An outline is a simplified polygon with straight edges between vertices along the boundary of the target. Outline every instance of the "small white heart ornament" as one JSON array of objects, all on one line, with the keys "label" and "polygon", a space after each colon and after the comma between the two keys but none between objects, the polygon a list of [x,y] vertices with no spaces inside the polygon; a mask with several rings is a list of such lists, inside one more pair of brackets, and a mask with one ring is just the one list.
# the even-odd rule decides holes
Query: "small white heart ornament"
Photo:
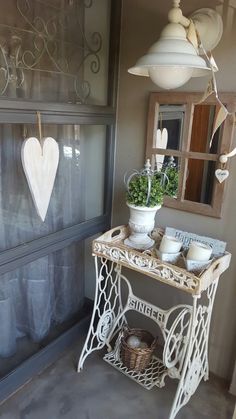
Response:
[{"label": "small white heart ornament", "polygon": [[229,175],[229,171],[226,169],[222,170],[224,169],[218,169],[215,171],[215,175],[219,183],[223,183],[228,177]]},{"label": "small white heart ornament", "polygon": [[23,167],[31,194],[38,214],[42,220],[44,222],[48,208],[54,184],[59,161],[59,148],[57,142],[52,137],[48,137],[42,140],[42,147],[37,137],[29,137],[23,142],[21,150],[21,158]]}]

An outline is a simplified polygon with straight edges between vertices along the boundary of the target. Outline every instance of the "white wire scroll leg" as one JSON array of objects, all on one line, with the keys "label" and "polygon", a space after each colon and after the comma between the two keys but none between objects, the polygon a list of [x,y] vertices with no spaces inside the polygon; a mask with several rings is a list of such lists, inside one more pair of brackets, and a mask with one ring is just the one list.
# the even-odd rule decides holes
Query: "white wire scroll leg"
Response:
[{"label": "white wire scroll leg", "polygon": [[[79,359],[77,372],[81,371],[86,358],[93,352],[101,349],[108,344],[107,338],[114,324],[122,309],[120,298],[120,275],[121,267],[112,262],[108,264],[106,258],[99,258],[95,255],[96,286],[94,303],[92,316],[88,333]],[[100,270],[99,267],[98,258],[100,262]]]}]

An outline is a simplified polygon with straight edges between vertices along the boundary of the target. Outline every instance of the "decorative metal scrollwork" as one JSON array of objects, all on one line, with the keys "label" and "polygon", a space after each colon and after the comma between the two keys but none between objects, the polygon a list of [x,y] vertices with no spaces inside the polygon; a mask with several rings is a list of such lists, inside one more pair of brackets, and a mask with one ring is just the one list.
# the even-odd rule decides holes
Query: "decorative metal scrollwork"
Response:
[{"label": "decorative metal scrollwork", "polygon": [[105,312],[104,312],[102,316],[99,320],[97,328],[98,339],[104,343],[108,336],[114,322],[114,314],[112,311],[108,310]]},{"label": "decorative metal scrollwork", "polygon": [[184,390],[185,396],[188,399],[194,394],[198,386],[201,379],[202,365],[202,361],[200,355],[198,355],[193,361],[188,371],[186,378]]},{"label": "decorative metal scrollwork", "polygon": [[[8,87],[13,84],[16,89],[24,85],[26,71],[36,71],[60,75],[74,80],[74,89],[76,101],[85,102],[90,95],[91,91],[89,81],[84,78],[84,66],[87,61],[87,67],[93,74],[97,74],[100,70],[101,66],[99,54],[102,47],[102,38],[100,33],[96,31],[91,34],[89,40],[85,33],[83,18],[83,13],[79,13],[79,10],[91,8],[93,5],[93,0],[70,0],[67,5],[63,7],[63,14],[60,6],[43,2],[43,8],[40,0],[36,0],[32,2],[28,0],[16,0],[16,20],[20,22],[20,26],[13,26],[0,22],[0,95],[4,95]],[[71,33],[79,35],[70,38]],[[76,37],[81,42],[75,42]],[[35,14],[36,9],[38,14]]]},{"label": "decorative metal scrollwork", "polygon": [[[166,340],[163,355],[164,364],[165,364],[167,368],[171,368],[176,367],[177,364],[181,364],[179,366],[180,369],[184,356],[184,352],[186,348],[187,337],[189,330],[189,326],[191,318],[192,312],[192,307],[187,307],[182,309],[180,313],[177,316],[171,327]],[[174,310],[177,311],[178,307]]]},{"label": "decorative metal scrollwork", "polygon": [[94,241],[93,248],[94,252],[118,263],[119,262],[127,264],[132,268],[136,268],[140,271],[142,271],[146,274],[154,274],[165,281],[165,282],[174,283],[176,287],[192,290],[196,289],[198,285],[198,278],[183,270],[179,270],[179,269],[173,266],[171,267],[166,265],[155,258],[150,257],[144,254],[139,255],[132,250],[128,250],[117,246],[98,242]]}]

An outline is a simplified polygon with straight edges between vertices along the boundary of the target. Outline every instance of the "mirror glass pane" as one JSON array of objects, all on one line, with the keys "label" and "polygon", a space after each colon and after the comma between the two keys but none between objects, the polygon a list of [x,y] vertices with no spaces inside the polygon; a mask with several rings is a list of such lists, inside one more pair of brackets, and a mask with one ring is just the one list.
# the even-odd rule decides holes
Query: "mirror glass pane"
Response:
[{"label": "mirror glass pane", "polygon": [[210,205],[212,201],[213,189],[215,178],[216,162],[212,161],[208,161],[193,159],[188,159],[187,174],[184,199],[195,202],[202,203]]},{"label": "mirror glass pane", "polygon": [[153,145],[155,148],[166,149],[179,150],[181,146],[183,130],[183,126],[185,111],[185,105],[160,105],[159,107],[158,122],[156,134]]},{"label": "mirror glass pane", "polygon": [[213,126],[216,115],[216,106],[214,105],[200,104],[202,105],[195,105],[194,110],[192,126],[191,140],[190,147],[190,151],[215,154],[218,152],[219,143],[222,133],[222,126],[217,130],[213,138],[213,141],[211,142],[213,130]]}]

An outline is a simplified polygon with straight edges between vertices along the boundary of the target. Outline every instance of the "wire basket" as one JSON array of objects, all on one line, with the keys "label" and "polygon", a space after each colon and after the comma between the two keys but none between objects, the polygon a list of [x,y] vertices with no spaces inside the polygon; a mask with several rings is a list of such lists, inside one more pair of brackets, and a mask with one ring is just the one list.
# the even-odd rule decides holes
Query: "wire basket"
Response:
[{"label": "wire basket", "polygon": [[[145,330],[141,329],[125,329],[122,336],[120,346],[120,354],[122,362],[128,369],[133,370],[140,372],[144,370],[149,365],[153,353],[157,343],[157,339],[152,336],[152,334]],[[137,336],[141,341],[146,343],[149,346],[146,348],[131,348],[127,343],[128,338],[132,335]]]}]

